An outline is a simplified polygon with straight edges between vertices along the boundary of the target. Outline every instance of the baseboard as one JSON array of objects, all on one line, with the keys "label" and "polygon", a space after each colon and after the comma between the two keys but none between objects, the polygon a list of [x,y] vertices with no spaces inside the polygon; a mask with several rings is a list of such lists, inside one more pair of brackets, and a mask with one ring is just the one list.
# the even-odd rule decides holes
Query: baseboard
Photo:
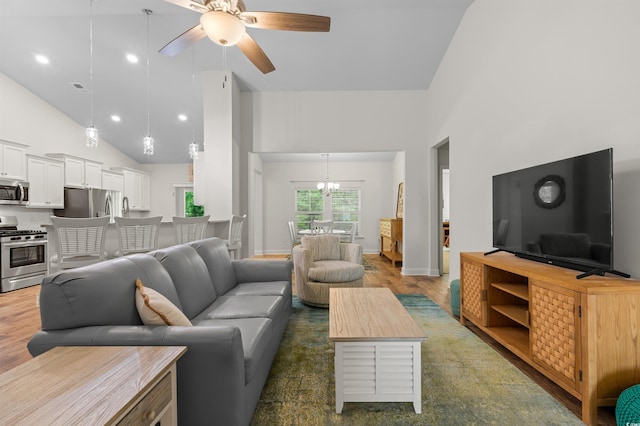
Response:
[{"label": "baseboard", "polygon": [[431,269],[415,268],[408,268],[402,267],[401,273],[402,275],[413,276],[435,276],[433,277],[440,276],[440,275],[438,270]]}]

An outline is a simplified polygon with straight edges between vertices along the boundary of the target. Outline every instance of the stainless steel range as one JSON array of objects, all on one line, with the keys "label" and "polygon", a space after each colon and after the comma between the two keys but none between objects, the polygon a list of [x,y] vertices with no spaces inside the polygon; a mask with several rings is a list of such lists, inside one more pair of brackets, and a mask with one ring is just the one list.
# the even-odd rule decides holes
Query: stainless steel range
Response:
[{"label": "stainless steel range", "polygon": [[45,231],[17,230],[18,223],[16,216],[0,216],[0,276],[1,280],[0,289],[2,293],[34,285],[40,284],[47,271],[47,235]]}]

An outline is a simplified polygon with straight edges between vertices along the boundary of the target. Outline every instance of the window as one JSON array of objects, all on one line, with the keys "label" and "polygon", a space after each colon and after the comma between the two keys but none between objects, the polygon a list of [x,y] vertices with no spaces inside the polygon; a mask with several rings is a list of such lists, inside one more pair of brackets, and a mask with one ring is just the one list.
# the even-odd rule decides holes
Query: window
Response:
[{"label": "window", "polygon": [[357,225],[357,231],[359,234],[360,210],[360,189],[340,189],[332,194],[329,198],[331,199],[331,217],[334,222],[334,229],[341,229],[350,232],[352,224],[355,222]]},{"label": "window", "polygon": [[185,191],[185,217],[200,217],[204,216],[204,207],[199,205],[194,205],[194,195],[193,191]]},{"label": "window", "polygon": [[360,233],[361,203],[361,190],[356,188],[344,188],[334,192],[329,197],[325,196],[317,189],[298,188],[296,190],[296,222],[299,230],[310,229],[310,224],[313,219],[331,218],[334,222],[334,229],[340,229],[350,232],[352,223],[356,222],[358,235]]},{"label": "window", "polygon": [[312,219],[322,219],[324,211],[324,197],[322,193],[316,189],[296,189],[296,222],[298,230],[309,229]]},{"label": "window", "polygon": [[179,185],[174,185],[175,190],[176,212],[176,216],[187,217],[199,217],[204,216],[204,206],[199,206],[194,204],[194,199],[193,186],[185,184]]}]

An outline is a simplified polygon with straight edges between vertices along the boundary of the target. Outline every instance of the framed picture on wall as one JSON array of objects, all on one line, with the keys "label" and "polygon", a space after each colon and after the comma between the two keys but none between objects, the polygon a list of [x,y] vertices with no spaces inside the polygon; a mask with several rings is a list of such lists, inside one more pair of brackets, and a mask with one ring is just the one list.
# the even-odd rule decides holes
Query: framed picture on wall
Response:
[{"label": "framed picture on wall", "polygon": [[397,202],[396,217],[399,218],[403,218],[404,208],[404,184],[402,181],[399,185],[398,189]]}]

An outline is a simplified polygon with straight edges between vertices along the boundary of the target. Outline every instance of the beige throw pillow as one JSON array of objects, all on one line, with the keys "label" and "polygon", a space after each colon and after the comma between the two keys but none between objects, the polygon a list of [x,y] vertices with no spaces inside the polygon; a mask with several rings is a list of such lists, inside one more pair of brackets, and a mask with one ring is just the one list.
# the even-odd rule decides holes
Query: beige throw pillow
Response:
[{"label": "beige throw pillow", "polygon": [[153,289],[145,288],[140,279],[137,279],[135,284],[137,288],[135,294],[136,306],[139,314],[142,320],[145,325],[193,326],[186,316],[170,301],[165,297]]}]

